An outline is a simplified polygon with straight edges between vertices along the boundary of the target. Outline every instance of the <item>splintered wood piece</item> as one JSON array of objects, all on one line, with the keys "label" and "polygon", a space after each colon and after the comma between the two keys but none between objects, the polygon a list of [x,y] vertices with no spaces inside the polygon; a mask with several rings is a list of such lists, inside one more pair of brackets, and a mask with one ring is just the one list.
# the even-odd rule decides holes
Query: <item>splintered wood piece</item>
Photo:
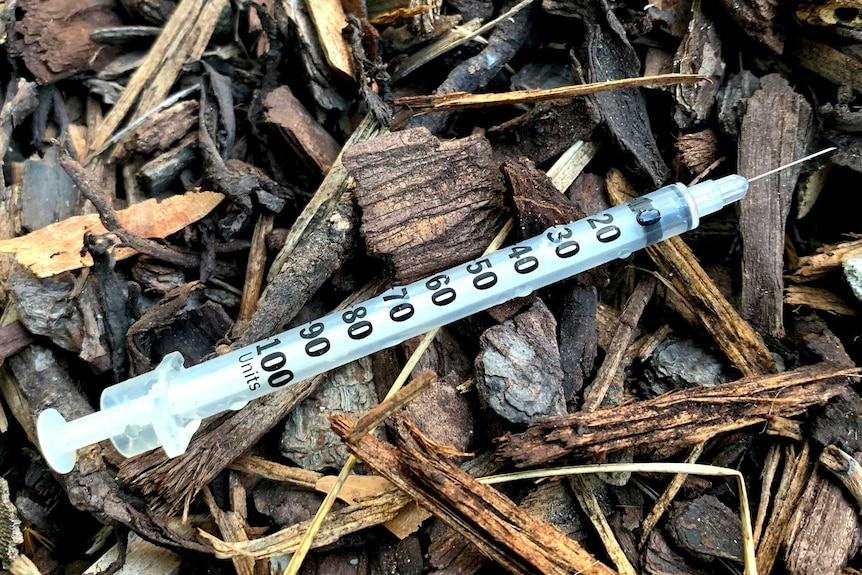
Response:
[{"label": "splintered wood piece", "polygon": [[[328,514],[313,541],[312,548],[318,548],[336,542],[342,537],[393,519],[411,500],[407,495],[398,490],[392,489],[371,497],[365,498],[355,504]],[[226,559],[236,556],[250,556],[257,559],[295,553],[303,536],[311,524],[311,519],[294,525],[272,534],[245,542],[230,542],[224,541],[204,531],[199,531],[200,535],[211,544],[217,557]]]},{"label": "splintered wood piece", "polygon": [[810,473],[809,450],[807,441],[797,456],[791,447],[785,448],[785,457],[784,470],[779,485],[772,498],[773,502],[772,509],[769,520],[757,547],[756,562],[762,573],[770,573],[777,557],[791,518],[798,505]]},{"label": "splintered wood piece", "polygon": [[849,56],[825,44],[800,36],[798,44],[794,50],[793,55],[799,64],[803,67],[838,85],[850,85],[856,93],[862,93],[862,63],[857,59]]},{"label": "splintered wood piece", "polygon": [[[225,540],[235,542],[248,541],[248,537],[245,531],[245,522],[235,511],[225,511],[219,508],[209,488],[203,488],[204,499],[216,524],[221,532]],[[230,558],[238,575],[254,575],[254,559],[249,557],[238,556]]]},{"label": "splintered wood piece", "polygon": [[141,116],[157,106],[165,97],[187,61],[200,59],[214,29],[219,16],[228,0],[215,0],[208,2],[201,0],[180,0],[145,60],[136,70],[120,98],[100,124],[90,146],[91,151],[99,150],[110,138],[137,101],[137,106],[134,118]]},{"label": "splintered wood piece", "polygon": [[788,276],[789,280],[798,283],[803,283],[820,279],[831,273],[838,273],[845,261],[854,257],[862,257],[862,239],[822,246],[812,255],[800,257],[792,274]]},{"label": "splintered wood piece", "polygon": [[602,541],[608,555],[621,575],[636,575],[637,572],[627,557],[614,534],[605,514],[600,505],[596,495],[596,490],[593,484],[594,478],[576,475],[569,478],[569,482],[581,508],[592,523]]},{"label": "splintered wood piece", "polygon": [[[399,449],[367,435],[349,443],[350,449],[371,468],[387,478],[444,522],[470,540],[486,555],[513,573],[526,575],[538,572],[548,574],[567,574],[573,571],[595,575],[609,575],[614,572],[589,554],[575,541],[568,538],[556,528],[523,510],[492,487],[483,485],[441,455],[436,444],[432,444],[404,419],[397,425]],[[353,419],[342,415],[333,417],[333,429],[346,440],[352,429]]]},{"label": "splintered wood piece", "polygon": [[[783,317],[783,283],[785,228],[800,167],[795,166],[751,183],[747,194],[740,202],[740,232],[743,244],[741,308],[743,314],[759,332],[775,337],[783,337],[785,332]],[[740,173],[753,176],[791,162],[803,156],[811,138],[812,126],[811,108],[803,96],[794,92],[787,81],[776,73],[761,78],[761,86],[748,101],[740,132],[738,169]]]},{"label": "splintered wood piece", "polygon": [[305,3],[318,33],[320,43],[327,61],[332,68],[348,79],[353,80],[355,76],[353,53],[349,44],[341,32],[347,25],[347,20],[341,0],[316,0]]},{"label": "splintered wood piece", "polygon": [[[754,376],[774,372],[774,360],[760,337],[727,300],[701,266],[692,252],[681,238],[675,237],[647,248],[647,252],[661,272],[662,281],[674,288],[694,310],[701,325],[713,338],[728,358],[744,376]],[[615,204],[623,203],[634,196],[631,186],[619,170],[611,170],[607,178],[608,193]]]},{"label": "splintered wood piece", "polygon": [[[41,279],[67,271],[92,266],[93,262],[89,254],[81,256],[82,238],[86,232],[98,235],[108,233],[96,213],[73,217],[14,239],[0,240],[0,252],[14,253],[18,262],[28,268]],[[225,198],[222,194],[211,192],[189,192],[183,195],[170,197],[160,202],[154,198],[117,212],[117,216],[125,229],[139,236],[150,238],[164,238],[201,219],[213,210]],[[113,253],[116,260],[125,259],[137,253],[133,248],[117,247]]]},{"label": "splintered wood piece", "polygon": [[274,214],[268,213],[260,215],[254,229],[248,258],[248,262],[240,307],[237,317],[237,322],[246,322],[250,320],[256,310],[264,278],[267,255],[266,244],[266,236],[273,228]]},{"label": "splintered wood piece", "polygon": [[[262,100],[264,125],[277,134],[280,139],[284,140],[297,155],[312,165],[318,173],[326,173],[335,161],[341,148],[332,137],[295,97],[288,86],[284,85],[275,88],[264,96]],[[277,143],[270,141],[271,146]]]},{"label": "splintered wood piece", "polygon": [[291,485],[311,490],[323,476],[317,472],[289,466],[271,461],[264,458],[248,455],[242,455],[230,464],[230,469],[256,475]]},{"label": "splintered wood piece", "polygon": [[686,83],[695,83],[710,79],[706,76],[689,74],[666,74],[660,76],[628,78],[554,88],[519,90],[501,93],[473,94],[462,92],[443,93],[431,95],[407,96],[396,98],[393,103],[397,106],[408,108],[413,115],[436,111],[449,111],[468,108],[531,103],[568,99],[625,88],[644,87],[660,87]]},{"label": "splintered wood piece", "polygon": [[862,466],[858,461],[835,445],[828,445],[823,451],[819,457],[819,461],[822,466],[832,472],[834,476],[840,480],[858,503],[862,506]]},{"label": "splintered wood piece", "polygon": [[75,2],[64,0],[22,0],[15,4],[15,14],[23,14],[20,20],[15,21],[10,33],[10,42],[13,53],[22,57],[28,69],[43,86],[81,72],[100,70],[115,58],[116,50],[94,41],[90,38],[91,33],[99,29],[119,26],[122,22],[116,11],[117,4],[110,0],[86,0]]},{"label": "splintered wood piece", "polygon": [[784,540],[785,556],[784,561],[789,573],[793,575],[813,575],[819,573],[839,573],[851,558],[859,551],[862,526],[857,502],[845,494],[844,488],[816,468],[811,476],[792,517]]},{"label": "splintered wood piece", "polygon": [[[181,557],[172,551],[144,540],[134,533],[130,533],[124,563],[117,575],[177,575],[180,570]],[[86,570],[82,575],[102,575],[116,561],[119,555],[119,545],[115,545]]]},{"label": "splintered wood piece", "polygon": [[[618,326],[604,360],[593,382],[586,387],[584,394],[584,400],[581,410],[585,412],[593,411],[599,408],[612,384],[616,378],[616,374],[627,367],[623,360],[629,347],[632,342],[635,331],[642,315],[655,290],[655,282],[651,277],[647,276],[639,282],[634,291],[627,301],[619,318]],[[618,403],[612,396],[610,403]]]},{"label": "splintered wood piece", "polygon": [[848,376],[859,373],[860,369],[836,369],[834,364],[822,362],[814,365],[775,375],[751,377],[709,388],[693,388],[671,392],[651,400],[630,403],[587,413],[579,413],[549,418],[522,433],[506,435],[498,439],[497,456],[512,461],[519,467],[540,465],[570,454],[579,457],[600,455],[629,448],[659,447],[664,451],[695,445],[718,433],[739,429],[762,422],[773,416],[790,417],[843,392],[848,384]]},{"label": "splintered wood piece", "polygon": [[363,212],[361,228],[370,252],[391,262],[396,282],[409,283],[482,254],[501,226],[503,206],[502,181],[487,140],[479,134],[443,143],[423,127],[389,134],[357,145],[344,154],[343,163],[356,180],[356,199]]},{"label": "splintered wood piece", "polygon": [[810,286],[791,285],[784,288],[784,303],[791,306],[804,306],[838,315],[851,316],[855,316],[858,314],[855,304],[848,301],[837,293],[829,289]]}]

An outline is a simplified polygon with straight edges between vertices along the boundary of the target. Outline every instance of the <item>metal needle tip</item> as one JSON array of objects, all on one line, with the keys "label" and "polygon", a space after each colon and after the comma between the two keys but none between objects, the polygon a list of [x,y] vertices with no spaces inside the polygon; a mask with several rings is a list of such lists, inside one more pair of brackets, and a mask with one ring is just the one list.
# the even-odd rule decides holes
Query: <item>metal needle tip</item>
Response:
[{"label": "metal needle tip", "polygon": [[748,179],[749,183],[765,177],[783,170],[789,167],[805,162],[814,158],[831,152],[837,150],[837,147],[831,147],[819,151],[794,161]]}]

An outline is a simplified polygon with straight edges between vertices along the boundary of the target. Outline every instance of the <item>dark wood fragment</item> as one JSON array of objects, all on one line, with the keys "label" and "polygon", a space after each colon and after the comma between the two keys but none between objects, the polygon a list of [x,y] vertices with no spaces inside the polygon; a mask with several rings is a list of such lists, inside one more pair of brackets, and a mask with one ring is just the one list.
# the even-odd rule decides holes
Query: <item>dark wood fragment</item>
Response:
[{"label": "dark wood fragment", "polygon": [[175,351],[180,351],[188,364],[195,364],[211,355],[216,344],[225,338],[231,327],[232,321],[221,306],[213,301],[207,300],[195,306],[191,306],[173,318],[171,322],[156,329],[151,334],[135,333],[142,339],[147,336],[152,337],[149,343],[150,353],[154,360],[159,360],[169,353]]},{"label": "dark wood fragment", "polygon": [[[486,47],[478,54],[461,62],[451,70],[446,79],[434,90],[438,94],[445,94],[455,92],[463,92],[474,93],[491,81],[506,66],[519,50],[526,39],[530,28],[531,17],[529,9],[524,9],[499,23],[489,37]],[[449,117],[449,113],[436,113],[415,117],[410,123],[410,127],[423,127],[435,133],[442,129]],[[501,6],[501,13],[511,9],[518,3],[514,0],[508,0]],[[398,117],[394,122],[398,124]]]},{"label": "dark wood fragment", "polygon": [[652,277],[647,276],[640,280],[625,305],[619,317],[618,324],[606,356],[593,382],[589,384],[585,390],[582,411],[592,411],[599,408],[607,398],[607,403],[612,405],[620,403],[622,389],[611,389],[612,383],[622,380],[616,376],[618,372],[625,369],[624,356],[634,338],[635,331],[646,306],[655,291],[656,282]]},{"label": "dark wood fragment", "polygon": [[525,158],[515,161],[509,159],[505,160],[500,168],[505,179],[507,187],[512,194],[515,207],[515,216],[522,239],[532,238],[552,226],[572,222],[587,216],[581,210],[555,188],[546,174],[536,168],[533,162]]},{"label": "dark wood fragment", "polygon": [[[742,314],[760,332],[776,337],[784,337],[783,288],[785,225],[789,213],[800,168],[794,166],[771,176],[752,182],[745,198],[740,203],[740,230],[743,243],[742,290],[741,302]],[[802,95],[795,93],[787,81],[778,75],[770,75],[761,79],[761,87],[749,100],[740,133],[739,173],[751,177],[804,156],[812,136],[812,118],[810,106]]]},{"label": "dark wood fragment", "polygon": [[540,418],[567,413],[562,385],[563,373],[561,368],[559,351],[555,337],[557,321],[540,299],[523,312],[501,325],[492,327],[485,331],[480,338],[481,351],[476,359],[476,386],[480,399],[485,406],[510,423],[529,424]]},{"label": "dark wood fragment", "polygon": [[424,392],[410,402],[404,409],[404,416],[415,422],[420,431],[436,443],[453,446],[458,451],[466,452],[471,448],[478,423],[476,411],[472,402],[456,388],[462,381],[454,372],[447,376],[442,378],[435,378]]},{"label": "dark wood fragment", "polygon": [[[820,573],[839,573],[859,550],[862,542],[862,521],[859,514],[859,504],[844,489],[821,470],[816,469],[811,475],[786,532],[784,543],[785,553],[784,562],[789,573],[793,575],[814,575]],[[862,461],[862,453],[856,453],[854,459]]]},{"label": "dark wood fragment", "polygon": [[[18,79],[15,83],[9,82],[5,95],[3,105],[0,111],[0,150],[9,150],[13,130],[21,124],[38,106],[38,85],[34,82],[29,82],[23,79]],[[4,173],[0,169],[0,189],[2,193],[1,197],[4,203],[8,198]]]},{"label": "dark wood fragment", "polygon": [[361,229],[370,252],[385,259],[392,267],[395,281],[408,283],[480,255],[497,233],[503,222],[502,180],[497,169],[487,140],[481,134],[443,143],[423,128],[389,134],[355,145],[344,155],[343,164],[356,180],[356,199],[363,213]]},{"label": "dark wood fragment", "polygon": [[677,126],[683,129],[691,129],[700,126],[710,119],[715,102],[715,97],[722,84],[725,68],[725,63],[722,57],[720,37],[713,22],[704,15],[701,0],[693,0],[692,5],[692,14],[687,33],[674,57],[675,64],[674,71],[678,73],[704,75],[710,78],[695,84],[681,84],[674,87],[676,105],[674,116]]},{"label": "dark wood fragment", "polygon": [[597,352],[598,337],[597,332],[597,292],[595,287],[585,287],[574,285],[568,289],[558,316],[558,342],[563,373],[562,384],[566,401],[570,402],[583,387],[585,381],[592,371]]},{"label": "dark wood fragment", "polygon": [[90,277],[95,281],[100,305],[100,314],[104,320],[105,334],[104,342],[107,346],[115,383],[125,380],[129,375],[126,347],[126,334],[132,321],[128,288],[124,279],[120,277],[114,268],[115,262],[112,251],[116,243],[114,238],[85,233],[84,238],[84,249],[94,258]]},{"label": "dark wood fragment", "polygon": [[6,325],[0,327],[0,358],[4,359],[16,353],[35,341],[33,335],[24,326],[20,321],[16,320]]},{"label": "dark wood fragment", "polygon": [[58,148],[53,145],[46,150],[44,158],[25,160],[21,195],[21,224],[28,231],[36,230],[78,214],[79,205],[82,201],[81,194],[73,182],[58,163]]},{"label": "dark wood fragment", "polygon": [[747,102],[751,95],[760,88],[760,79],[747,69],[738,73],[730,75],[717,94],[717,116],[718,124],[723,133],[729,136],[738,137],[741,123],[747,107]]},{"label": "dark wood fragment", "polygon": [[312,116],[293,94],[287,86],[280,86],[265,94],[262,99],[263,117],[264,128],[270,133],[268,140],[271,147],[280,148],[285,144],[310,168],[319,175],[327,172],[337,157],[340,147],[331,136]]},{"label": "dark wood fragment", "polygon": [[140,167],[137,176],[137,183],[149,196],[157,196],[169,190],[170,186],[175,182],[182,172],[196,157],[198,138],[197,132],[186,137],[175,147],[159,155]]},{"label": "dark wood fragment", "polygon": [[718,558],[729,559],[741,563],[743,557],[742,538],[742,525],[738,515],[713,495],[704,495],[690,501],[674,503],[670,513],[668,529],[673,538],[683,549],[702,560],[711,561]]},{"label": "dark wood fragment", "polygon": [[198,102],[194,100],[187,100],[176,104],[151,116],[133,132],[129,138],[123,141],[122,146],[126,154],[137,153],[148,155],[166,151],[194,131],[198,123]]},{"label": "dark wood fragment", "polygon": [[344,194],[329,217],[319,226],[310,231],[293,254],[290,265],[267,285],[258,304],[257,310],[249,321],[245,330],[233,345],[238,348],[266,338],[285,329],[296,314],[332,274],[343,265],[352,253],[356,232],[356,216],[352,198],[349,194]]},{"label": "dark wood fragment", "polygon": [[[371,468],[385,476],[448,525],[473,542],[487,556],[497,561],[512,573],[528,575],[537,572],[561,575],[575,570],[587,574],[609,575],[614,572],[587,553],[581,546],[547,523],[522,510],[492,487],[481,484],[445,458],[437,446],[431,443],[403,419],[398,434],[399,450],[367,435],[350,442],[350,449]],[[351,432],[352,421],[343,415],[333,419],[333,427],[340,436],[345,437]]]},{"label": "dark wood fragment", "polygon": [[[218,102],[218,96],[226,90],[219,89],[224,78],[211,70],[210,77],[222,79],[213,82],[216,94],[217,110],[210,106],[206,90],[202,90],[199,114],[198,146],[203,162],[205,176],[215,190],[223,193],[239,206],[250,212],[253,205],[253,199],[268,210],[277,213],[296,198],[296,190],[276,182],[263,173],[259,168],[234,159],[225,161],[230,150],[226,143],[225,147],[220,153],[212,133],[216,133],[216,118],[209,119],[217,111],[221,112],[221,117],[233,117],[232,102]],[[227,103],[232,105],[229,112],[224,112]],[[222,99],[229,99],[226,94]]]},{"label": "dark wood fragment", "polygon": [[96,44],[90,37],[90,33],[101,28],[119,26],[121,21],[116,11],[116,3],[109,0],[87,0],[72,3],[65,0],[24,0],[16,3],[16,11],[21,17],[10,29],[10,44],[15,55],[22,57],[27,67],[41,85],[50,84],[80,72],[97,71],[113,59],[115,53],[112,48]]},{"label": "dark wood fragment", "polygon": [[681,555],[672,546],[661,530],[653,530],[650,534],[642,555],[642,562],[645,572],[651,575],[705,575],[709,572],[689,566]]},{"label": "dark wood fragment", "polygon": [[[584,2],[576,0],[545,0],[542,5],[544,9],[552,14],[580,19],[584,25],[585,39],[579,49],[578,59],[586,81],[591,83],[639,76],[641,66],[638,57],[627,39],[625,31],[606,0],[595,2]],[[619,89],[590,96],[601,116],[604,129],[616,147],[622,151],[638,177],[654,187],[661,186],[671,174],[660,154],[651,127],[643,94],[636,89]]]},{"label": "dark wood fragment", "polygon": [[720,432],[738,429],[759,423],[771,416],[790,417],[840,394],[848,384],[848,377],[859,370],[836,369],[834,364],[820,363],[780,374],[746,378],[707,389],[699,388],[675,391],[651,400],[635,402],[587,413],[580,413],[550,418],[535,425],[524,433],[507,435],[498,439],[497,456],[513,461],[518,467],[540,465],[569,454],[580,457],[598,455],[631,447],[642,448],[650,446],[666,452],[697,444]]},{"label": "dark wood fragment", "polygon": [[81,277],[68,273],[40,280],[25,271],[12,277],[10,283],[10,298],[15,304],[21,321],[31,333],[51,338],[54,344],[79,355],[82,359],[90,364],[98,374],[110,367],[109,353],[103,340],[107,329],[95,283],[86,272]]},{"label": "dark wood fragment", "polygon": [[576,98],[568,102],[545,102],[537,104],[532,110],[513,119],[490,128],[487,133],[496,153],[512,158],[527,157],[535,163],[541,164],[556,157],[577,141],[590,139],[600,120],[600,115],[593,102],[588,98]]},{"label": "dark wood fragment", "polygon": [[393,573],[401,575],[421,575],[424,571],[424,559],[419,537],[412,535],[392,545],[384,547],[379,550],[376,563],[372,565],[371,574],[376,575],[383,575]]},{"label": "dark wood fragment", "polygon": [[750,37],[762,43],[778,54],[782,53],[784,49],[784,33],[779,27],[779,9],[780,3],[775,0],[718,0],[724,13],[731,17],[738,27]]}]

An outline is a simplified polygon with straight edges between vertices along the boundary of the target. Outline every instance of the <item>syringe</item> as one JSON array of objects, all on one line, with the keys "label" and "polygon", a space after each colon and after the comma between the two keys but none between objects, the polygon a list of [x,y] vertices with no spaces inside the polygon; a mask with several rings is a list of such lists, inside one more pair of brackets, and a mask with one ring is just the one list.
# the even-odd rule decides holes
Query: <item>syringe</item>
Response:
[{"label": "syringe", "polygon": [[405,286],[393,287],[377,297],[187,369],[179,352],[169,353],[154,370],[105,389],[101,396],[101,410],[69,422],[55,409],[44,410],[37,419],[37,430],[42,452],[50,467],[63,474],[72,470],[78,449],[108,438],[126,458],[162,446],[169,458],[183,454],[203,418],[228,410],[238,410],[249,401],[399,343],[420,334],[608,262],[698,226],[700,218],[742,198],[748,190],[749,182],[828,152],[831,147],[751,179],[735,174],[693,185],[673,184],[582,220],[549,228],[545,233]]}]

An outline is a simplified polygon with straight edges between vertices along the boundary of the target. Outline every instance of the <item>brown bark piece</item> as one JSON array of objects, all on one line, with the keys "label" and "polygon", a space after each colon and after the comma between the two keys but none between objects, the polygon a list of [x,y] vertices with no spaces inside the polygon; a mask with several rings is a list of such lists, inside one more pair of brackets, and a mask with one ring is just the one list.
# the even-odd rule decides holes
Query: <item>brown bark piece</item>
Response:
[{"label": "brown bark piece", "polygon": [[780,55],[784,48],[784,38],[782,33],[777,29],[779,0],[720,0],[719,2],[725,13],[730,15],[739,27],[752,38],[761,42]]},{"label": "brown bark piece", "polygon": [[[810,477],[790,523],[785,542],[785,563],[790,575],[814,575],[822,573],[839,573],[849,560],[859,551],[862,532],[862,522],[859,517],[858,503],[845,493],[844,488],[818,469]],[[862,453],[854,458],[862,459]]]},{"label": "brown bark piece", "polygon": [[767,417],[795,415],[840,393],[848,384],[848,377],[859,370],[841,370],[829,363],[820,363],[781,374],[747,378],[711,388],[696,388],[671,392],[654,399],[593,411],[549,418],[520,434],[508,434],[498,439],[497,456],[513,461],[519,467],[540,465],[569,454],[580,457],[600,455],[630,447],[660,447],[664,452],[696,444],[718,433],[738,429],[763,422]]},{"label": "brown bark piece", "polygon": [[[776,337],[784,337],[783,306],[783,285],[785,226],[800,168],[796,166],[751,183],[748,193],[740,202],[740,230],[743,243],[743,260],[741,305],[743,314],[759,332]],[[740,133],[739,172],[751,177],[795,160],[803,156],[808,145],[812,129],[811,109],[804,97],[794,92],[786,80],[776,74],[761,78],[761,87],[749,100]]]},{"label": "brown bark piece", "polygon": [[[696,316],[702,326],[714,339],[723,352],[744,376],[755,376],[775,371],[774,360],[759,335],[741,317],[702,268],[697,259],[682,239],[675,237],[647,248],[647,252],[656,264],[669,285],[677,291],[696,312]],[[615,205],[632,198],[630,186],[620,172],[612,170],[607,179],[608,191]]]},{"label": "brown bark piece", "polygon": [[194,100],[185,100],[153,115],[140,125],[128,141],[124,142],[123,147],[127,154],[135,152],[146,155],[167,150],[191,132],[195,130],[198,124],[198,102]]},{"label": "brown bark piece", "polygon": [[98,29],[120,26],[122,22],[115,11],[116,3],[110,0],[80,0],[73,2],[66,0],[22,0],[17,3],[16,11],[24,14],[14,25],[14,34],[11,39],[12,50],[21,57],[41,85],[50,84],[77,73],[87,71],[98,71],[113,59],[115,51],[90,39],[90,34]]},{"label": "brown bark piece", "polygon": [[695,84],[681,84],[674,87],[676,106],[674,117],[678,127],[689,130],[706,122],[712,114],[716,95],[721,86],[726,64],[721,55],[721,41],[714,24],[704,15],[700,0],[695,0],[692,4],[692,17],[689,23],[688,31],[674,57],[674,72],[707,76],[710,80],[704,80]]},{"label": "brown bark piece", "polygon": [[480,255],[491,241],[502,224],[502,182],[487,139],[478,135],[442,143],[423,127],[389,134],[356,145],[344,155],[343,163],[357,181],[356,199],[363,212],[361,229],[370,252],[391,262],[396,282],[408,283]]},{"label": "brown bark piece", "polygon": [[[570,0],[544,0],[543,9],[554,15],[580,18],[584,22],[585,36],[578,55],[587,82],[594,83],[639,77],[641,65],[638,57],[628,40],[622,25],[606,1],[594,2],[577,2]],[[670,171],[661,156],[648,117],[644,95],[634,87],[593,94],[590,98],[601,115],[605,131],[641,179],[648,182],[654,187],[658,187],[668,178]]]},{"label": "brown bark piece", "polygon": [[494,146],[494,150],[502,155],[515,158],[525,156],[534,162],[541,164],[559,155],[576,141],[589,139],[600,121],[600,116],[594,105],[586,98],[576,98],[570,102],[556,102],[540,103],[527,113],[489,129],[487,135]]},{"label": "brown bark piece", "polygon": [[[452,528],[457,530],[476,544],[483,553],[497,561],[512,573],[527,575],[539,572],[547,574],[566,574],[574,571],[594,575],[611,575],[613,571],[586,552],[581,546],[547,523],[522,510],[492,487],[481,484],[443,457],[436,445],[432,444],[405,420],[401,420],[398,449],[366,435],[348,442],[351,450],[370,467],[385,476]],[[353,421],[343,416],[333,418],[333,428],[343,437],[350,435]]]},{"label": "brown bark piece", "polygon": [[862,62],[837,50],[829,45],[806,38],[801,38],[792,54],[801,66],[838,85],[849,85],[856,93],[862,93]]},{"label": "brown bark piece", "polygon": [[34,336],[24,326],[21,322],[16,320],[0,327],[0,358],[4,359],[19,351],[35,341]]},{"label": "brown bark piece", "polygon": [[[270,130],[318,173],[326,173],[335,161],[341,148],[332,137],[296,98],[287,86],[279,86],[266,94],[262,100],[264,126]],[[278,145],[270,137],[270,146]]]},{"label": "brown bark piece", "polygon": [[531,238],[543,232],[551,226],[573,222],[587,216],[565,196],[556,189],[546,174],[536,168],[533,162],[525,158],[521,158],[517,161],[506,159],[501,167],[507,187],[511,191],[516,211],[515,216],[522,239]]}]

